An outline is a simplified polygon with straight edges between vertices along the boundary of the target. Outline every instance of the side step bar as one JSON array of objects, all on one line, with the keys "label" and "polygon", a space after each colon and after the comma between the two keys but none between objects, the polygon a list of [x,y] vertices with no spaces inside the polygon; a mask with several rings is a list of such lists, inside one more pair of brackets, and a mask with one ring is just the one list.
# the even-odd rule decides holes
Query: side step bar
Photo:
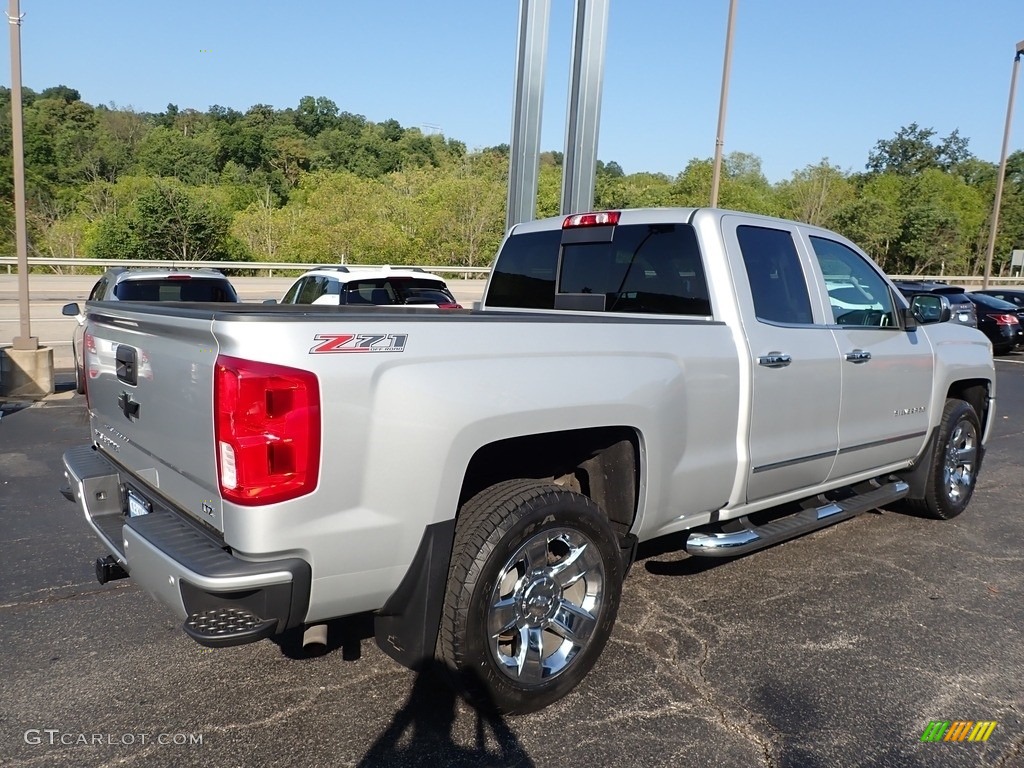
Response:
[{"label": "side step bar", "polygon": [[728,557],[742,555],[830,525],[898,500],[908,495],[909,485],[902,481],[895,481],[841,501],[830,502],[822,506],[804,509],[791,515],[760,525],[754,525],[747,517],[737,518],[743,529],[729,532],[691,533],[684,547],[690,555],[708,557]]}]

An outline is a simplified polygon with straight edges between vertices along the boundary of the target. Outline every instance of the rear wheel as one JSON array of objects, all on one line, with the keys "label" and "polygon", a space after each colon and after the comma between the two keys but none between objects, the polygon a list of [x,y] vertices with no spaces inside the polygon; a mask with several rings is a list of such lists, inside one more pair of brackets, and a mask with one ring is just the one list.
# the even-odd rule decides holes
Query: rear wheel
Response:
[{"label": "rear wheel", "polygon": [[610,635],[617,612],[622,578],[622,566],[615,534],[601,510],[591,499],[552,484],[513,479],[493,486],[468,501],[460,512],[438,642],[438,655],[455,674],[459,684],[485,708],[508,713],[524,713],[539,709],[568,694],[594,665]]},{"label": "rear wheel", "polygon": [[932,465],[928,477],[923,498],[912,502],[913,506],[925,514],[938,519],[951,519],[965,510],[975,488],[980,459],[979,453],[981,430],[979,418],[971,405],[964,401],[950,398],[945,405]]},{"label": "rear wheel", "polygon": [[84,373],[81,366],[79,365],[78,360],[77,353],[74,354],[75,364],[76,392],[79,394],[85,394],[85,382]]}]

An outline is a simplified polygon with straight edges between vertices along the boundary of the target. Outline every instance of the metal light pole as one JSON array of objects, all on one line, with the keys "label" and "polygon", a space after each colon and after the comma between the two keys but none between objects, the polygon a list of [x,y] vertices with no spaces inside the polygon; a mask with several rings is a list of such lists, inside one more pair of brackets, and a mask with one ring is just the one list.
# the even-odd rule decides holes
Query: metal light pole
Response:
[{"label": "metal light pole", "polygon": [[710,203],[711,207],[717,207],[719,191],[722,160],[722,151],[724,144],[724,139],[731,60],[732,45],[736,5],[737,0],[730,0],[721,89],[719,114],[717,128]]},{"label": "metal light pole", "polygon": [[997,178],[994,205],[990,229],[983,280],[983,289],[987,289],[989,285],[1001,204],[1012,118],[1016,83],[1021,57],[1024,52],[1024,39],[1016,44],[1011,80],[1000,162]]},{"label": "metal light pole", "polygon": [[551,0],[520,0],[520,5],[512,127],[509,156],[510,165],[508,186],[506,228],[535,219],[539,170],[539,154],[545,68]]},{"label": "metal light pole", "polygon": [[20,327],[20,335],[13,339],[13,348],[17,350],[34,350],[38,348],[38,339],[31,336],[30,323],[28,279],[24,160],[21,66],[21,47],[20,42],[21,20],[19,0],[9,0],[8,20],[10,28],[11,68],[12,72],[11,109],[13,148],[13,171],[16,229],[16,245],[18,276],[18,292]]},{"label": "metal light pole", "polygon": [[590,211],[593,207],[606,41],[610,0],[576,0],[574,17],[564,153],[560,213],[566,214]]}]

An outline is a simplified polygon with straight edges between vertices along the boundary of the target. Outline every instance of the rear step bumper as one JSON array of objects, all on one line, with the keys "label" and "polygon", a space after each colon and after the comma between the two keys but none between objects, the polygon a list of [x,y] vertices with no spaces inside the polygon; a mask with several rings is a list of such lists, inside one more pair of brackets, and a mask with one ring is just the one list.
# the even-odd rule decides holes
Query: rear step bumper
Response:
[{"label": "rear step bumper", "polygon": [[738,519],[743,529],[729,532],[695,532],[688,537],[685,547],[688,553],[695,556],[726,557],[742,555],[830,525],[903,498],[909,491],[909,486],[904,481],[896,481],[841,501],[830,502],[818,507],[805,509],[791,515],[760,525],[754,525],[746,517]]},{"label": "rear step bumper", "polygon": [[184,621],[184,632],[201,644],[214,647],[237,645],[255,641],[303,624],[310,600],[311,566],[299,557],[261,561],[244,560],[230,553],[225,545],[193,523],[150,490],[145,491],[153,509],[147,514],[131,518],[124,513],[123,486],[122,469],[89,445],[68,450],[64,455],[65,475],[70,487],[70,497],[84,513],[88,523],[110,552],[104,570],[97,566],[98,579],[108,575],[119,579],[119,568]]}]

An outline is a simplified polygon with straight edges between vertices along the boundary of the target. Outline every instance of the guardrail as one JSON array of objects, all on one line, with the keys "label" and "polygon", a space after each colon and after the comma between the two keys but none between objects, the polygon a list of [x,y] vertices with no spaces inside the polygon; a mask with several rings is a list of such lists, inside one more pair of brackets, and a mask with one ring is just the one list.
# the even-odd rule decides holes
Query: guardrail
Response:
[{"label": "guardrail", "polygon": [[[239,270],[265,271],[272,277],[274,271],[289,271],[302,272],[326,265],[323,261],[311,263],[275,262],[199,261],[153,259],[129,260],[81,258],[28,257],[28,266],[85,267],[101,267],[106,268],[119,266],[128,267],[205,268]],[[432,273],[454,274],[465,278],[474,277],[488,277],[491,267],[431,266],[414,267]],[[0,257],[0,266],[6,266],[8,274],[16,272],[17,257]],[[355,264],[344,264],[351,268],[379,268],[383,265]],[[414,268],[407,265],[391,265],[395,268]]]},{"label": "guardrail", "polygon": [[[131,260],[75,258],[28,257],[28,266],[89,267],[125,267],[208,268],[224,270],[249,270],[259,272],[265,271],[272,277],[274,271],[287,271],[302,272],[325,266],[325,262],[298,263],[288,262],[195,261],[156,259]],[[490,267],[431,266],[391,265],[396,268],[413,268],[436,274],[454,274],[466,278],[474,277],[485,278],[490,275]],[[983,276],[943,275],[889,275],[892,280],[940,281],[955,285],[981,285]],[[1024,284],[1024,276],[1002,277],[992,276],[989,281],[992,285],[1011,285]],[[0,257],[0,266],[7,266],[7,274],[12,274],[17,263],[16,257]],[[351,268],[379,268],[383,265],[361,264],[344,264]]]}]

